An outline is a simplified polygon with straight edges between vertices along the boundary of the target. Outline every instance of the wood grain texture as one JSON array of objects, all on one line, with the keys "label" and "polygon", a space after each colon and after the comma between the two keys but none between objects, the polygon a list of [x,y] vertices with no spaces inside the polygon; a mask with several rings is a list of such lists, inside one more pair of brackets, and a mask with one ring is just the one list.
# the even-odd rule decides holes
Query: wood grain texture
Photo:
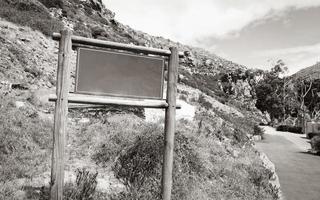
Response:
[{"label": "wood grain texture", "polygon": [[[113,42],[102,40],[95,39],[78,36],[72,36],[72,40],[73,46],[78,47],[85,47],[90,48],[91,45],[93,47],[91,48],[97,47],[114,49],[121,50],[129,51],[139,53],[151,54],[155,55],[166,56],[168,57],[171,56],[171,51],[162,49],[159,49],[141,46],[125,44],[121,43]],[[61,34],[57,33],[53,33],[52,37],[54,40],[58,40],[61,38]],[[178,56],[183,57],[184,55],[181,51]]]},{"label": "wood grain texture", "polygon": [[[133,106],[137,107],[154,108],[167,108],[168,106],[167,102],[164,100],[152,100],[142,99],[126,98],[114,97],[102,96],[90,95],[82,94],[70,93],[67,99],[69,103],[89,104],[108,105],[116,105]],[[49,101],[55,101],[57,100],[57,96],[55,95],[50,95],[49,97]]]},{"label": "wood grain texture", "polygon": [[167,98],[168,108],[166,109],[165,124],[165,131],[164,152],[162,178],[162,196],[163,200],[171,200],[172,180],[173,158],[174,143],[174,139],[176,122],[175,115],[176,117],[176,104],[177,84],[177,80],[179,60],[178,51],[176,47],[170,48],[171,52],[168,69],[168,75]]},{"label": "wood grain texture", "polygon": [[57,80],[56,93],[57,99],[55,105],[54,125],[53,140],[52,167],[51,165],[51,180],[50,187],[51,185],[50,198],[52,200],[63,200],[64,171],[64,160],[65,154],[64,150],[67,120],[68,106],[68,96],[69,92],[68,90],[70,82],[70,69],[69,69],[72,45],[71,40],[71,30],[63,30],[61,33],[61,37],[59,45],[58,63],[57,76]]},{"label": "wood grain texture", "polygon": [[[136,107],[153,108],[158,108],[162,109],[168,107],[168,103],[164,100],[152,100],[146,99],[148,100],[141,99],[129,98],[111,97],[105,96],[87,95],[83,94],[69,93],[68,98],[68,102],[71,103],[80,104],[84,104],[86,105],[81,107],[90,107],[91,104],[92,105],[99,105],[103,106],[110,105],[117,105],[132,106]],[[57,101],[57,95],[55,94],[50,94],[48,100],[53,102]],[[176,104],[176,109],[181,109],[181,104]]]}]

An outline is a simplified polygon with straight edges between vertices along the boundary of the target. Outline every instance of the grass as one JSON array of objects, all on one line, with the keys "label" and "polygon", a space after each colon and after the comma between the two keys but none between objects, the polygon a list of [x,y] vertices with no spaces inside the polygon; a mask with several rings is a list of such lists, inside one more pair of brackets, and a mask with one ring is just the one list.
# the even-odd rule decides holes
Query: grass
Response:
[{"label": "grass", "polygon": [[[277,191],[268,182],[272,174],[263,165],[254,149],[249,145],[237,145],[241,143],[245,144],[247,140],[243,132],[237,129],[221,128],[215,130],[214,117],[202,112],[204,126],[198,127],[199,121],[191,122],[183,120],[178,122],[175,139],[172,199],[276,199]],[[77,182],[66,184],[65,199],[95,199],[99,200],[106,199],[120,200],[139,199],[161,199],[161,178],[163,143],[163,125],[146,123],[143,119],[132,114],[116,114],[107,116],[104,121],[94,120],[88,124],[80,126],[76,129],[72,126],[69,127],[68,135],[70,159],[77,158],[81,159],[90,158],[102,168],[112,167],[114,175],[126,186],[126,190],[119,193],[106,194],[96,190],[95,186],[97,175],[83,170],[77,172]],[[40,119],[27,110],[17,110],[11,101],[5,101],[1,105],[0,119],[1,123],[0,130],[0,148],[1,168],[0,181],[1,185],[0,194],[7,199],[11,199],[22,190],[27,191],[31,199],[46,199],[48,195],[48,188],[43,188],[39,194],[30,188],[13,187],[15,179],[24,178],[31,179],[44,171],[48,171],[48,165],[50,156],[51,130],[51,124]],[[219,138],[223,141],[223,137],[230,137],[232,142],[220,142]],[[91,186],[87,188],[89,182]]]},{"label": "grass", "polygon": [[258,125],[254,125],[253,131],[253,135],[257,135],[262,137],[263,138],[264,133],[265,135],[265,130],[259,126]]},{"label": "grass", "polygon": [[[174,155],[175,156],[173,174],[173,199],[219,199],[223,198],[228,199],[276,199],[277,192],[268,182],[271,176],[271,172],[264,168],[262,163],[253,149],[246,145],[244,149],[230,144],[221,145],[215,138],[202,132],[199,133],[198,128],[195,124],[185,121],[179,121],[177,128]],[[127,190],[115,196],[114,199],[161,199],[160,191],[162,158],[163,140],[163,129],[160,125],[141,123],[144,124],[137,127],[137,120],[131,120],[122,122],[117,120],[120,124],[117,124],[119,128],[114,131],[112,123],[108,125],[99,126],[99,129],[107,130],[111,127],[111,131],[100,139],[100,144],[94,147],[96,153],[93,154],[93,159],[100,164],[112,163],[114,172],[117,178],[126,186]],[[237,158],[230,154],[227,149],[235,149],[240,152]],[[120,117],[126,118],[128,116],[113,116],[114,120]],[[128,132],[128,127],[136,126],[136,130],[130,128],[131,132]],[[111,145],[112,148],[107,147]]]},{"label": "grass", "polygon": [[59,32],[63,27],[61,22],[51,17],[44,7],[41,7],[40,5],[28,0],[19,0],[15,1],[7,0],[2,0],[0,3],[0,17],[1,17],[11,22],[24,26],[30,27],[35,30],[38,30],[48,36],[51,36],[53,32]]},{"label": "grass", "polygon": [[1,99],[0,116],[0,180],[1,187],[0,192],[0,197],[5,197],[1,199],[10,199],[15,193],[21,189],[19,184],[15,184],[15,180],[25,178],[30,179],[48,170],[49,157],[51,157],[49,144],[51,143],[51,124],[38,118],[38,117],[33,111],[26,108],[16,109],[13,102],[7,99]]},{"label": "grass", "polygon": [[311,140],[310,145],[311,143],[311,147],[313,151],[318,153],[319,155],[320,151],[320,136],[314,136]]},{"label": "grass", "polygon": [[280,125],[276,127],[276,130],[279,131],[289,132],[301,134],[302,132],[302,127],[295,126],[285,125]]}]

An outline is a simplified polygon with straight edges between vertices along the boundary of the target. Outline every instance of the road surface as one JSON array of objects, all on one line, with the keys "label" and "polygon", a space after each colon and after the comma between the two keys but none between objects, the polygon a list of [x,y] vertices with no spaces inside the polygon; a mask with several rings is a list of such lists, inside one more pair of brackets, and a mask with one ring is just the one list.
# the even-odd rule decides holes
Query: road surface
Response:
[{"label": "road surface", "polygon": [[279,177],[282,192],[285,200],[320,200],[320,156],[315,156],[306,152],[311,147],[304,135],[301,135],[292,133],[278,132],[274,129],[270,127],[263,127],[266,130],[265,139],[256,143],[256,147],[267,155],[270,160],[275,164],[276,171]]}]

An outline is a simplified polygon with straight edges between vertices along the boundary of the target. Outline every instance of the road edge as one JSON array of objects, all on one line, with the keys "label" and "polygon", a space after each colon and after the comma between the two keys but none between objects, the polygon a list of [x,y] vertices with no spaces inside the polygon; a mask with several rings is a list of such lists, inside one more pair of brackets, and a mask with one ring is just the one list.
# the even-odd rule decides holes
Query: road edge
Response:
[{"label": "road edge", "polygon": [[259,152],[259,156],[263,163],[266,168],[270,170],[273,174],[274,175],[270,178],[269,183],[274,187],[278,189],[278,199],[281,200],[286,200],[281,190],[281,186],[280,183],[279,178],[276,172],[275,164],[268,158],[266,154],[258,150],[254,144],[254,148]]}]

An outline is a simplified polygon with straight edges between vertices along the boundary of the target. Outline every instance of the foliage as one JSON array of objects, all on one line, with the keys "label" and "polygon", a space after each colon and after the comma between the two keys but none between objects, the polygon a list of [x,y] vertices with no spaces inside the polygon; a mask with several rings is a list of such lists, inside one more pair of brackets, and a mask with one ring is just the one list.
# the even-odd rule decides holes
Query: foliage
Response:
[{"label": "foliage", "polygon": [[34,3],[34,1],[22,0],[15,1],[9,0],[2,0],[0,3],[0,17],[1,17],[7,20],[24,26],[28,26],[35,30],[39,30],[46,35],[50,35],[54,32],[57,32],[61,30],[63,26],[61,22],[51,17],[44,7],[42,7],[38,4]]},{"label": "foliage", "polygon": [[320,136],[314,136],[311,140],[311,146],[312,150],[318,153],[320,153]]},{"label": "foliage", "polygon": [[198,101],[199,104],[203,107],[208,110],[211,109],[212,109],[212,104],[208,101],[206,99],[204,95],[202,94],[200,94]]},{"label": "foliage", "polygon": [[228,98],[228,96],[225,92],[220,89],[218,82],[220,75],[216,75],[214,76],[210,74],[201,74],[197,73],[191,74],[188,71],[182,70],[178,72],[183,75],[185,78],[180,81],[185,84],[194,88],[198,89],[207,95],[215,98],[222,103],[223,103],[227,102]]},{"label": "foliage", "polygon": [[51,124],[38,118],[38,117],[34,112],[26,110],[22,108],[20,110],[16,109],[11,101],[4,101],[1,106],[0,111],[0,161],[1,159],[0,168],[1,166],[0,175],[0,182],[12,180],[16,178],[31,177],[35,174],[38,174],[47,169],[39,163],[46,162],[49,152],[48,146],[51,140]]},{"label": "foliage", "polygon": [[[114,160],[124,149],[129,147],[134,142],[136,137],[142,132],[148,133],[150,128],[143,123],[142,119],[136,116],[132,115],[115,115],[108,118],[105,124],[107,125],[102,125],[99,123],[94,124],[84,131],[80,136],[82,137],[83,143],[89,147],[92,146],[96,147],[96,150],[92,156],[92,159],[98,163],[103,165],[108,164],[109,160]],[[96,135],[96,137],[92,137],[92,135]],[[106,144],[105,141],[110,141]],[[86,147],[83,148],[86,149]]]},{"label": "foliage", "polygon": [[96,172],[90,172],[84,168],[82,169],[77,169],[76,174],[76,182],[75,184],[71,183],[67,184],[64,191],[64,195],[65,199],[70,200],[95,200],[95,196],[97,183],[97,177],[98,173]]},{"label": "foliage", "polygon": [[293,126],[287,125],[280,125],[278,126],[277,126],[276,130],[279,131],[288,132],[297,133],[301,134],[302,132],[302,127]]},{"label": "foliage", "polygon": [[39,0],[40,2],[48,8],[53,8],[51,7],[59,8],[63,8],[63,0]]},{"label": "foliage", "polygon": [[253,128],[253,135],[258,135],[262,137],[263,137],[264,133],[265,135],[265,130],[259,126],[255,124]]},{"label": "foliage", "polygon": [[283,110],[284,106],[282,100],[281,95],[283,91],[284,80],[279,77],[275,76],[272,74],[268,74],[264,80],[262,81],[255,87],[257,99],[256,106],[259,109],[263,112],[267,111],[270,115],[271,119],[278,119],[283,118],[285,114]]},{"label": "foliage", "polygon": [[[270,115],[272,120],[277,120],[281,122],[285,121],[285,119],[290,117],[299,118],[304,118],[304,116],[308,114],[313,118],[317,117],[320,110],[320,79],[316,79],[312,80],[307,78],[295,80],[290,77],[282,77],[286,69],[285,65],[280,59],[270,71],[265,71],[263,74],[263,79],[258,82],[255,86],[257,101],[255,106],[263,112],[267,111]],[[298,127],[296,130],[292,129],[289,131],[300,132]]]},{"label": "foliage", "polygon": [[[318,80],[308,80],[300,81],[298,86],[297,84],[297,91],[299,95],[299,101],[303,103],[306,108],[311,116],[311,117],[315,117],[315,115],[320,109],[320,79],[316,79]],[[301,95],[305,94],[304,97]],[[307,88],[311,87],[310,88],[310,89]]]},{"label": "foliage", "polygon": [[[215,136],[205,133],[203,128],[199,131],[198,126],[188,121],[180,121],[177,126],[177,131],[175,135],[175,140],[172,199],[184,199],[188,200],[195,199],[275,199],[276,192],[268,183],[270,172],[265,169],[257,156],[249,146],[238,149],[242,152],[239,159],[235,159],[230,156],[225,148],[239,148],[235,146],[226,147],[218,144]],[[160,191],[163,149],[163,128],[159,125],[143,123],[131,130],[131,137],[126,127],[133,127],[131,120],[126,120],[122,122],[117,120],[117,131],[112,128],[112,123],[106,123],[104,130],[113,129],[101,138],[100,143],[95,148],[94,160],[101,164],[113,161],[113,169],[115,174],[128,189],[111,198],[120,200],[133,199],[161,199],[161,195]],[[239,141],[246,137],[240,134],[236,134]],[[125,137],[119,139],[120,133],[124,133]],[[106,148],[110,143],[114,148]],[[208,124],[209,127],[215,124]],[[96,134],[91,134],[91,138]],[[208,130],[214,130],[212,127]]]}]

